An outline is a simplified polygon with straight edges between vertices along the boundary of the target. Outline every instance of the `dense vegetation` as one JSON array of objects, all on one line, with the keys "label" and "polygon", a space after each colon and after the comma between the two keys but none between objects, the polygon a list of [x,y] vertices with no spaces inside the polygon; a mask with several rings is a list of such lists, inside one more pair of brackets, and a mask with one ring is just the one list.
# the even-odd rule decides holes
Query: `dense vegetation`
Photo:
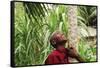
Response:
[{"label": "dense vegetation", "polygon": [[[16,2],[15,5],[15,9],[14,7],[15,13],[14,11],[15,18],[14,16],[15,20],[14,22],[15,28],[15,45],[14,43],[15,49],[14,47],[15,51],[14,52],[15,56],[14,61],[15,59],[15,64],[16,66],[33,65],[37,65],[44,64],[44,62],[48,55],[53,49],[49,42],[50,35],[56,30],[58,30],[62,31],[65,35],[67,38],[68,34],[68,29],[69,25],[67,13],[68,11],[68,9],[67,9],[69,5],[59,5],[36,3],[24,3]],[[79,30],[79,33],[80,41],[78,41],[78,50],[81,56],[83,56],[87,61],[88,62],[92,61],[96,61],[96,42],[93,42],[97,40],[96,39],[92,40],[92,43],[89,43],[89,40],[85,38],[88,37],[89,39],[88,26],[93,27],[95,25],[96,27],[96,7],[90,6],[78,6],[77,9],[78,28],[83,30]]]}]

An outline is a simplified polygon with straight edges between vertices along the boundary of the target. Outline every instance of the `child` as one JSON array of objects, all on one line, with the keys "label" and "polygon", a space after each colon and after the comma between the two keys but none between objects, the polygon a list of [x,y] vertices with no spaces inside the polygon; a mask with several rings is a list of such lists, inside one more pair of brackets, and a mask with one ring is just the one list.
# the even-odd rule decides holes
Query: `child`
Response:
[{"label": "child", "polygon": [[80,62],[84,62],[84,61],[79,55],[75,49],[76,48],[70,47],[72,48],[65,48],[65,45],[67,41],[66,37],[64,36],[65,35],[60,32],[59,31],[55,32],[54,32],[51,37],[50,40],[51,45],[56,49],[54,50],[53,50],[51,54],[50,53],[45,62],[45,64],[66,64],[70,63],[68,59],[68,57],[74,58],[78,60]]}]

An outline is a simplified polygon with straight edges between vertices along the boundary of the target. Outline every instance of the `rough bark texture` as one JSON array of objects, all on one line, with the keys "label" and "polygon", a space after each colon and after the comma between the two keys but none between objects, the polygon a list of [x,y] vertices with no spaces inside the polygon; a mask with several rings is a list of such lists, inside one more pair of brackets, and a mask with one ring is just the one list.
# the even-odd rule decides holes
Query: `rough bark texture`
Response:
[{"label": "rough bark texture", "polygon": [[[72,47],[72,46],[76,48],[77,50],[77,39],[78,35],[77,28],[77,6],[69,6],[68,9],[68,13],[69,27],[69,35],[68,33],[69,44],[68,42],[69,46],[67,47]],[[77,62],[75,59],[69,58],[70,62]]]}]

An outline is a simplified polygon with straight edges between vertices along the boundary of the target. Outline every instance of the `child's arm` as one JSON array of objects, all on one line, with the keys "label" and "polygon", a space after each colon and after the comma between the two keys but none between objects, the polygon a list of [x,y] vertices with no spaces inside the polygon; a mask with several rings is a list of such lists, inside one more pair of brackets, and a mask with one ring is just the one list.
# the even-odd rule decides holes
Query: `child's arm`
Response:
[{"label": "child's arm", "polygon": [[78,53],[74,47],[70,47],[72,48],[67,48],[68,54],[68,56],[74,58],[80,62],[86,62],[86,60],[78,54]]}]

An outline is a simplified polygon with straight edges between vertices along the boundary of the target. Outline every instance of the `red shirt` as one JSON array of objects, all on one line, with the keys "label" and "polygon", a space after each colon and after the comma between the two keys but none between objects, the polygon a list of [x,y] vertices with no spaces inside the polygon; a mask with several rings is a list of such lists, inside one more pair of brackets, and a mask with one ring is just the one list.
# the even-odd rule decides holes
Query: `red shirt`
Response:
[{"label": "red shirt", "polygon": [[67,50],[66,50],[63,52],[62,52],[58,50],[54,50],[51,54],[50,53],[45,62],[45,64],[68,64],[69,63],[68,58]]}]

